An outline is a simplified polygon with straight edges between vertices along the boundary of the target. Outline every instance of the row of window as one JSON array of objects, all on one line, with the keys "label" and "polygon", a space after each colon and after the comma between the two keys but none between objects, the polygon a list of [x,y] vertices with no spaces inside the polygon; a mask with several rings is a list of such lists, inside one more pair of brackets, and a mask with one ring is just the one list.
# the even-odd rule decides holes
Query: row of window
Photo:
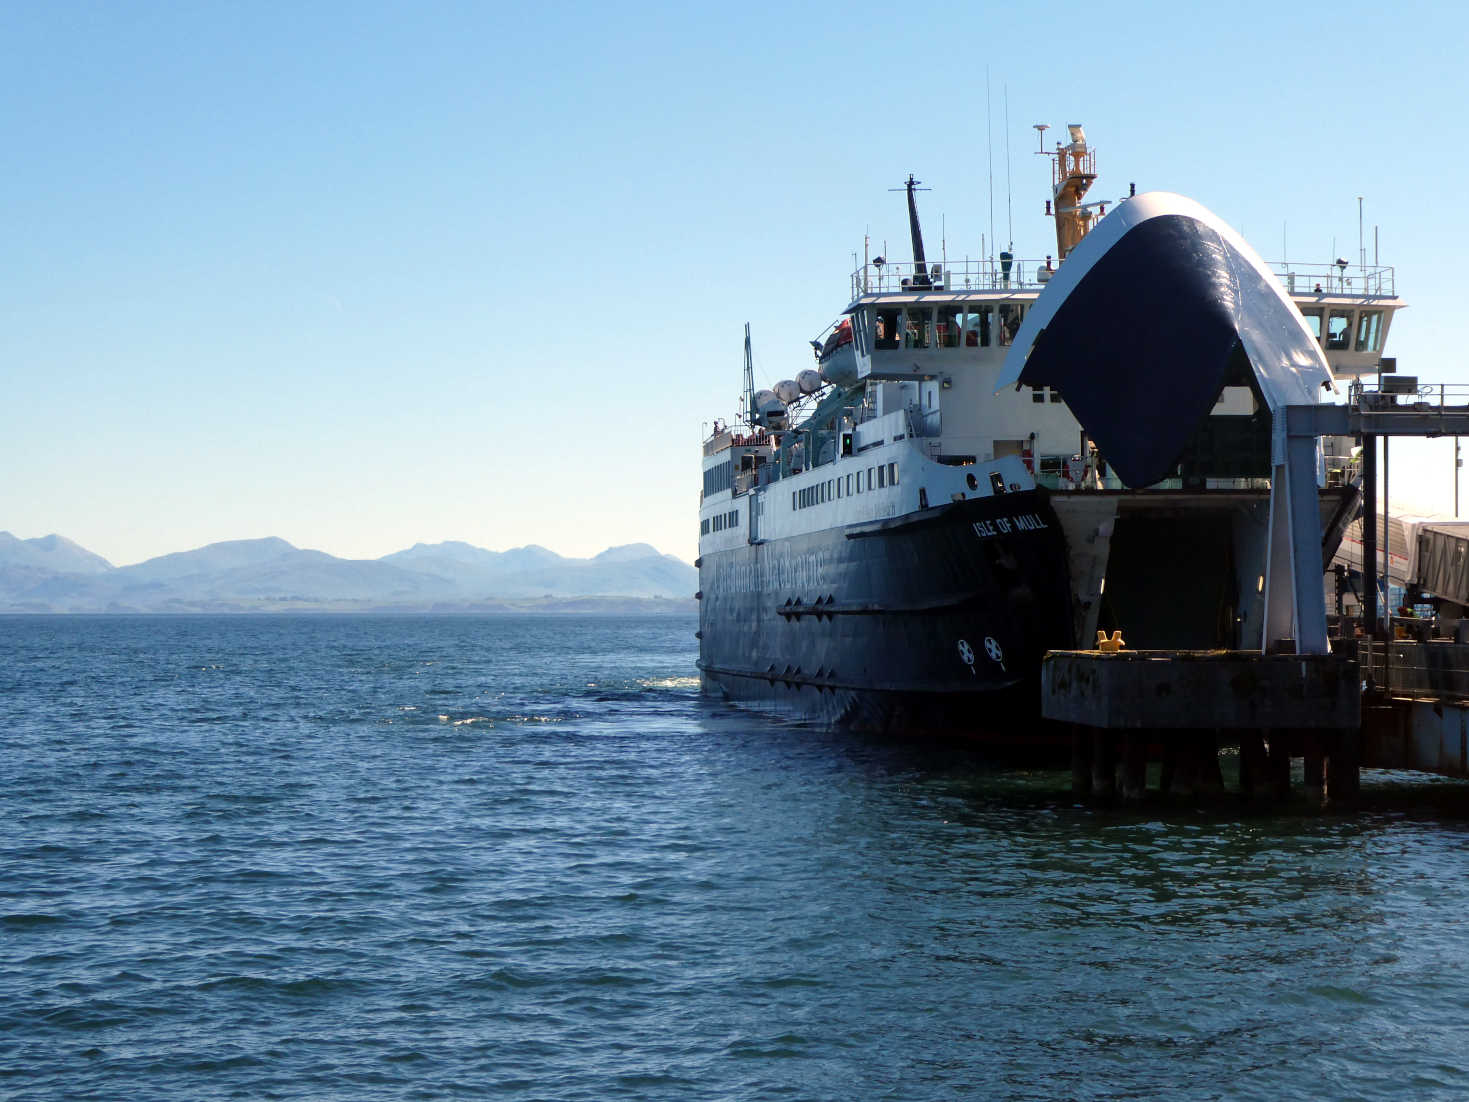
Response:
[{"label": "row of window", "polygon": [[704,492],[706,496],[718,492],[730,489],[733,484],[733,464],[732,459],[728,459],[721,463],[704,471]]},{"label": "row of window", "polygon": [[[1383,311],[1377,310],[1364,310],[1357,312],[1345,309],[1332,309],[1324,314],[1321,308],[1309,308],[1301,310],[1309,329],[1327,351],[1344,351],[1350,348],[1357,352],[1375,353],[1381,348]],[[1353,313],[1357,313],[1356,337],[1354,346],[1352,340]]]},{"label": "row of window", "polygon": [[[876,321],[873,330],[874,347],[879,350],[978,347],[1010,344],[1023,322],[1025,304],[954,303],[936,306],[910,306],[906,308],[881,308],[866,316],[869,322]],[[868,326],[858,326],[859,337],[865,337]]]},{"label": "row of window", "polygon": [[806,508],[855,494],[898,485],[898,466],[896,461],[874,467],[826,480],[792,493],[792,510]]},{"label": "row of window", "polygon": [[1043,404],[1048,400],[1052,403],[1060,403],[1062,399],[1059,390],[1044,386],[1032,386],[1032,402],[1036,404]]},{"label": "row of window", "polygon": [[739,511],[735,510],[722,514],[718,514],[711,518],[706,518],[701,521],[701,536],[731,528],[739,527]]}]

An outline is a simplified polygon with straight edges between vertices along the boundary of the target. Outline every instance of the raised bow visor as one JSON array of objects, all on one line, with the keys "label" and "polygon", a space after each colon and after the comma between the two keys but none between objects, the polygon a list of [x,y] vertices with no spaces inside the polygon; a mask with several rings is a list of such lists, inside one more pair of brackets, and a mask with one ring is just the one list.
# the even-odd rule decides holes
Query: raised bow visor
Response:
[{"label": "raised bow visor", "polygon": [[1027,314],[1004,363],[996,388],[1019,384],[1054,387],[1125,485],[1144,487],[1171,475],[1182,452],[1220,396],[1235,349],[1242,345],[1262,397],[1272,412],[1284,405],[1314,404],[1332,379],[1327,361],[1298,310],[1252,248],[1216,216],[1194,201],[1168,192],[1152,192],[1123,201],[1076,245]]}]

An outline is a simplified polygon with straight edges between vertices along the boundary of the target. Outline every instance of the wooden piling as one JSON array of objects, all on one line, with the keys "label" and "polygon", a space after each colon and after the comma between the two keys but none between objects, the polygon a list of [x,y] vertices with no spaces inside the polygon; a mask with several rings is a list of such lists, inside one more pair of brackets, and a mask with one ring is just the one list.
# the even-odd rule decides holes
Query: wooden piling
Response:
[{"label": "wooden piling", "polygon": [[1217,732],[1212,729],[1192,733],[1196,756],[1197,788],[1199,795],[1208,798],[1217,798],[1223,794],[1224,786],[1219,759],[1219,749]]},{"label": "wooden piling", "polygon": [[1088,800],[1092,794],[1092,747],[1093,733],[1091,729],[1078,724],[1071,724],[1071,763],[1073,796],[1079,800]]},{"label": "wooden piling", "polygon": [[1240,791],[1242,796],[1248,799],[1268,795],[1270,788],[1269,781],[1268,760],[1261,730],[1243,729],[1238,732],[1240,751]]},{"label": "wooden piling", "polygon": [[1134,728],[1124,731],[1120,786],[1124,800],[1135,802],[1142,800],[1146,794],[1147,754],[1149,743],[1149,732]]},{"label": "wooden piling", "polygon": [[1109,801],[1116,796],[1116,764],[1117,758],[1114,731],[1095,727],[1092,731],[1092,751],[1091,790],[1094,798]]},{"label": "wooden piling", "polygon": [[1302,731],[1304,788],[1308,800],[1315,804],[1321,804],[1325,797],[1325,769],[1326,761],[1325,748],[1326,740],[1321,732],[1313,730]]},{"label": "wooden piling", "polygon": [[1169,773],[1168,794],[1176,797],[1191,798],[1199,791],[1199,749],[1197,739],[1197,732],[1188,730],[1174,730],[1169,732],[1169,742],[1172,748],[1172,767]]},{"label": "wooden piling", "polygon": [[1326,759],[1325,792],[1326,799],[1334,806],[1348,805],[1356,800],[1360,793],[1360,750],[1361,740],[1359,728],[1343,728],[1334,732]]},{"label": "wooden piling", "polygon": [[1287,732],[1279,728],[1270,728],[1264,732],[1268,750],[1267,761],[1268,790],[1271,799],[1283,801],[1288,800],[1290,796],[1291,769],[1289,740]]},{"label": "wooden piling", "polygon": [[1166,796],[1172,792],[1177,764],[1177,732],[1165,731],[1158,732],[1161,751],[1159,790],[1160,794]]}]

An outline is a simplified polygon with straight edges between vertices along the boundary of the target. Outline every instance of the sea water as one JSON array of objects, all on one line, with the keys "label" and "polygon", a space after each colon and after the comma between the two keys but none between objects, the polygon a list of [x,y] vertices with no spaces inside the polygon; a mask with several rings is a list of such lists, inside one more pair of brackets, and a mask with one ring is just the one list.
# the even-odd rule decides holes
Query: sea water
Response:
[{"label": "sea water", "polygon": [[1086,809],[1070,801],[1066,773],[1005,771],[962,751],[851,737],[746,714],[698,694],[690,618],[281,616],[0,618],[0,1097],[11,1099],[447,1099],[1458,1098],[1469,1094],[1469,803],[1458,783],[1369,774],[1362,813]]}]

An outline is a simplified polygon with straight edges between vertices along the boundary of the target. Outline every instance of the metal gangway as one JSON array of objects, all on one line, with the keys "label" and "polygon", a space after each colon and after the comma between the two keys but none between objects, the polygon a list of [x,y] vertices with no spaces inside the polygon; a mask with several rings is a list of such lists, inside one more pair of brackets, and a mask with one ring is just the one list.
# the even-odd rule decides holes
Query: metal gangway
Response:
[{"label": "metal gangway", "polygon": [[[1296,497],[1304,504],[1314,472],[1315,445],[1321,436],[1360,436],[1362,444],[1363,523],[1362,527],[1363,621],[1378,635],[1378,569],[1387,574],[1387,540],[1379,561],[1378,534],[1386,531],[1388,512],[1387,442],[1394,437],[1436,438],[1469,434],[1469,386],[1420,385],[1417,377],[1382,373],[1374,386],[1358,380],[1350,385],[1346,404],[1288,405],[1276,410],[1276,474],[1285,478],[1294,494],[1283,499],[1294,507]],[[1284,627],[1294,622],[1302,652],[1323,653],[1326,646],[1324,594],[1318,609],[1311,576],[1318,567],[1309,561],[1310,527],[1320,522],[1304,507],[1287,509],[1272,504],[1272,565],[1284,566],[1288,555],[1292,567],[1280,573],[1292,576],[1292,584],[1281,587],[1279,610],[1267,610],[1267,617]],[[1469,555],[1462,539],[1442,548],[1452,555]],[[1383,462],[1383,501],[1378,501],[1379,440]],[[1290,528],[1289,540],[1277,538]],[[1283,548],[1277,561],[1276,543]]]}]

